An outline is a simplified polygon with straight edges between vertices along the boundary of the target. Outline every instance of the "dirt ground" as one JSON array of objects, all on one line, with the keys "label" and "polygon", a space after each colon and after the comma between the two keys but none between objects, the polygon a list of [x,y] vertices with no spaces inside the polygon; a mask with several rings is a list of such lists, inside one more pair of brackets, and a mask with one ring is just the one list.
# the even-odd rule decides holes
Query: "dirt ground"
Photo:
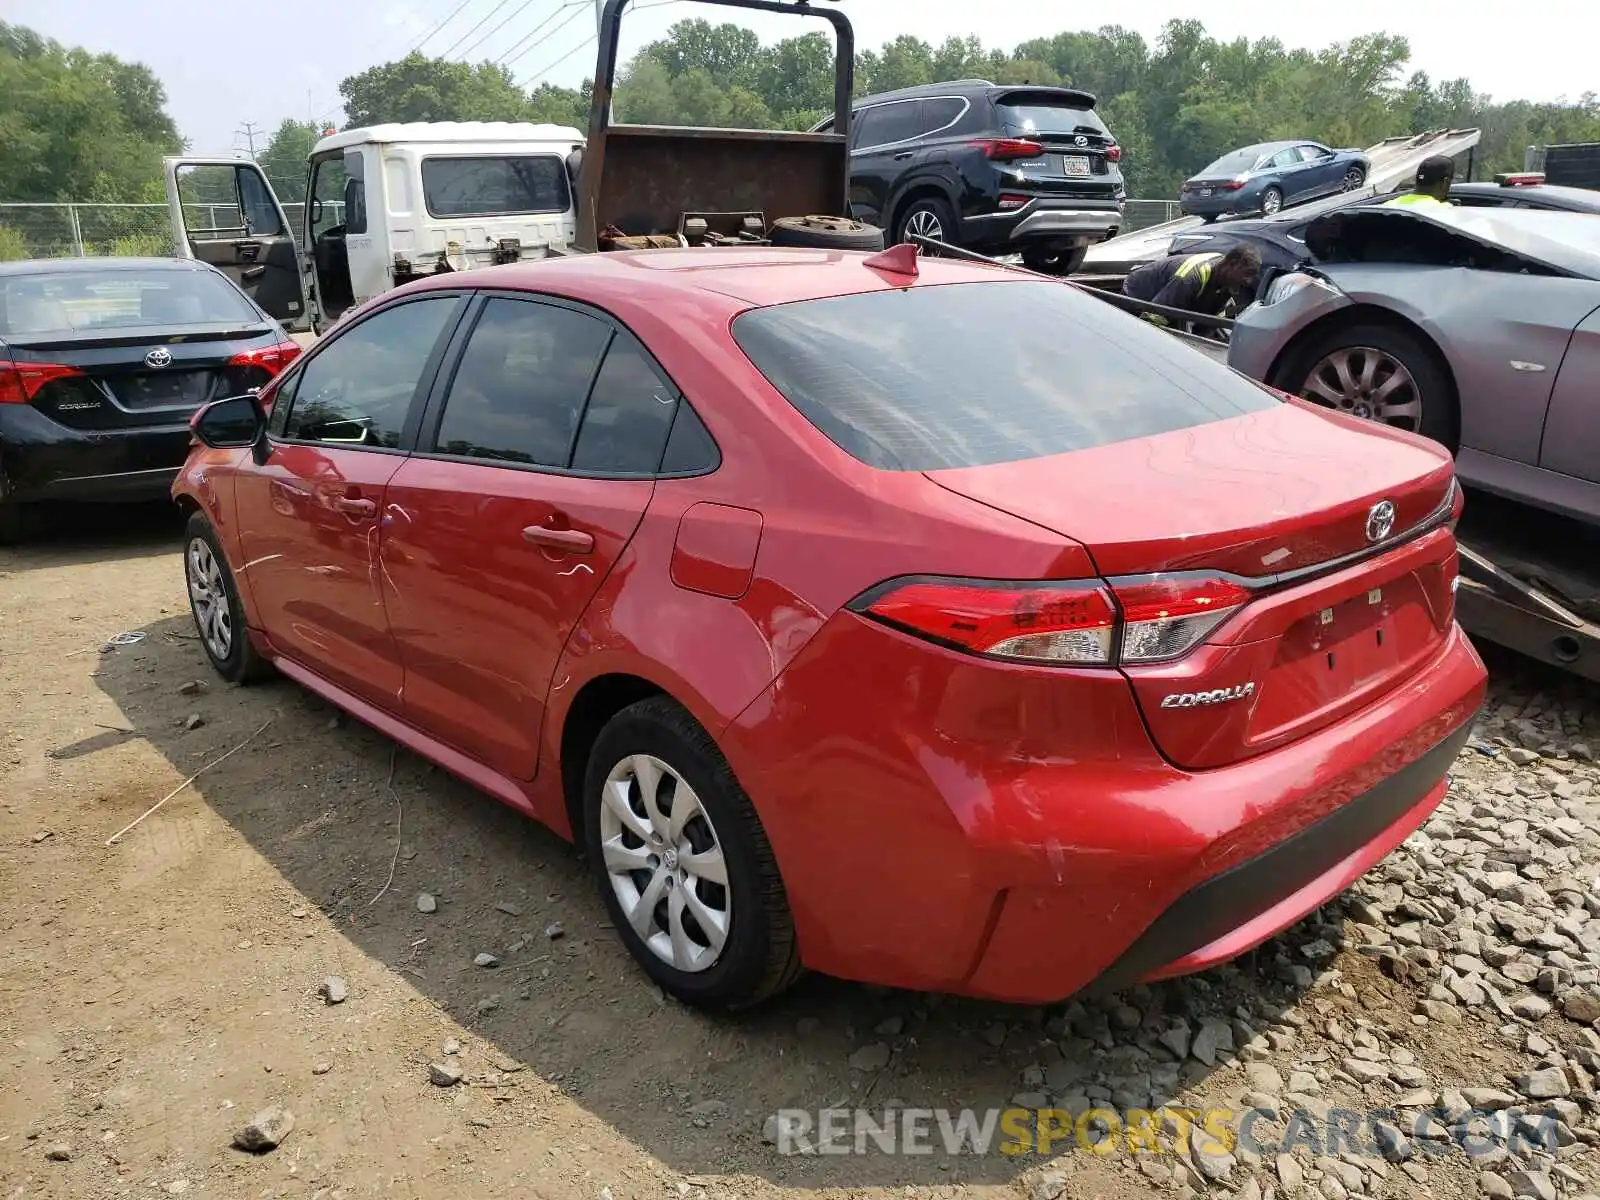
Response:
[{"label": "dirt ground", "polygon": [[[862,1197],[1028,1195],[1038,1162],[991,1158],[781,1157],[761,1138],[764,1118],[778,1108],[896,1099],[917,1106],[999,1105],[1022,1089],[1025,1067],[1058,1056],[1046,1013],[884,992],[815,977],[754,1016],[715,1021],[664,999],[626,957],[572,848],[282,680],[243,690],[216,681],[194,636],[183,587],[177,522],[165,515],[129,514],[0,557],[0,1193],[11,1198],[176,1195],[227,1197],[544,1197],[550,1200],[700,1196],[715,1200],[805,1192]],[[1248,1002],[1261,1023],[1293,1002],[1406,1025],[1414,997],[1345,951],[1345,987],[1314,1001],[1259,982],[1250,965],[1134,995],[1138,1005],[1174,1012]],[[1430,1072],[1496,1086],[1509,1062],[1470,1022],[1453,1040],[1412,1042]],[[1125,1160],[1073,1167],[1073,1200],[1160,1194]],[[276,1152],[253,1157],[230,1147],[232,1133],[262,1107],[291,1109],[297,1128]],[[1208,1072],[1192,1061],[1184,1069],[1185,1098],[1238,1095],[1245,1084],[1239,1064]],[[192,774],[255,737],[111,847],[106,840]],[[433,1087],[428,1073],[453,1038],[466,1079],[460,1087]],[[1466,1164],[1434,1170],[1431,1195],[1468,1194]],[[893,1050],[881,1071],[852,1070],[850,1054],[876,1040]],[[349,986],[344,1003],[326,1004],[318,988],[332,974]],[[124,630],[144,633],[134,645],[101,649]],[[1394,1195],[1431,1194],[1401,1175]],[[438,898],[434,914],[418,911],[422,892]],[[475,967],[479,952],[498,955],[499,967]]]}]

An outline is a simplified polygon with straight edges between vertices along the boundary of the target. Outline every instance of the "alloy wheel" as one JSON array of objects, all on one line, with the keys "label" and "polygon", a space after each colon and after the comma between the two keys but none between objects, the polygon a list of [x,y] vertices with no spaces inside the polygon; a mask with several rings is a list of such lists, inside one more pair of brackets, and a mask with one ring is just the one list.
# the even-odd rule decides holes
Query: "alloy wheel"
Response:
[{"label": "alloy wheel", "polygon": [[1381,422],[1414,432],[1420,432],[1422,424],[1422,402],[1420,392],[1410,371],[1395,357],[1372,347],[1355,346],[1335,350],[1312,367],[1301,389],[1301,396],[1358,417]]},{"label": "alloy wheel", "polygon": [[228,659],[233,647],[233,635],[230,604],[220,565],[210,545],[202,538],[193,538],[188,547],[186,572],[194,617],[203,642],[213,658],[220,662]]},{"label": "alloy wheel", "polygon": [[1262,208],[1265,215],[1273,215],[1281,210],[1282,202],[1280,194],[1276,190],[1270,189],[1263,196]]},{"label": "alloy wheel", "polygon": [[719,960],[731,928],[731,895],[723,850],[709,816],[691,785],[667,763],[651,755],[635,754],[619,761],[610,771],[603,788],[599,815],[601,851],[606,872],[620,907],[633,932],[662,962],[689,974],[707,970]]},{"label": "alloy wheel", "polygon": [[906,219],[905,235],[923,237],[938,241],[945,240],[943,228],[937,214],[930,209],[915,209]]},{"label": "alloy wheel", "polygon": [[1341,189],[1346,192],[1351,192],[1359,189],[1365,181],[1363,172],[1358,168],[1351,168],[1344,176]]}]

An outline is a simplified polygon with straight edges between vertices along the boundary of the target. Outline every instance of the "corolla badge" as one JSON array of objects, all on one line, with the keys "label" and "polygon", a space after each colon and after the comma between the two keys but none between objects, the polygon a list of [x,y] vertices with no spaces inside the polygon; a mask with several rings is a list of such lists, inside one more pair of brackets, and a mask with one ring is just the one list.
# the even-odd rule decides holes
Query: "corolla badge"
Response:
[{"label": "corolla badge", "polygon": [[147,366],[154,368],[166,367],[172,363],[173,357],[170,351],[164,347],[157,347],[147,353],[144,360]]},{"label": "corolla badge", "polygon": [[1392,533],[1396,517],[1396,508],[1391,500],[1383,500],[1370,509],[1366,520],[1365,531],[1368,541],[1372,543],[1381,542]]},{"label": "corolla badge", "polygon": [[1247,698],[1254,694],[1255,688],[1253,681],[1229,687],[1205,691],[1168,694],[1161,699],[1160,707],[1164,709],[1197,707],[1214,705]]}]

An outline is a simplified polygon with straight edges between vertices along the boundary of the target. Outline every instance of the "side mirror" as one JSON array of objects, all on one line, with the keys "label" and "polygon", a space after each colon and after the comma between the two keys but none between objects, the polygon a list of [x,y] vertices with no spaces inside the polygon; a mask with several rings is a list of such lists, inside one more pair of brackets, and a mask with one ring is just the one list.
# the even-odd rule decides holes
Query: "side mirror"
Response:
[{"label": "side mirror", "polygon": [[565,162],[568,175],[573,185],[577,184],[581,171],[584,153],[581,147],[573,150],[567,155]]},{"label": "side mirror", "polygon": [[204,406],[195,414],[190,423],[191,430],[204,445],[214,449],[235,449],[253,446],[260,441],[266,427],[266,418],[257,397],[252,394],[219,399]]}]

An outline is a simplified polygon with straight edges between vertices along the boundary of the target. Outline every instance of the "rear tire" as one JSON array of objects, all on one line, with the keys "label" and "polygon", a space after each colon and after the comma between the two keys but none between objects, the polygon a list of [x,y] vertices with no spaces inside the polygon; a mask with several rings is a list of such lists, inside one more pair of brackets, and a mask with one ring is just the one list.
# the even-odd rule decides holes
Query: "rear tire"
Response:
[{"label": "rear tire", "polygon": [[937,196],[923,196],[912,200],[901,214],[897,223],[895,240],[897,244],[909,243],[918,245],[925,254],[937,254],[938,250],[913,241],[913,235],[926,236],[945,243],[954,244],[956,221],[954,211],[948,202]]},{"label": "rear tire", "polygon": [[792,917],[770,844],[753,807],[711,736],[676,702],[659,695],[628,706],[609,721],[597,737],[585,768],[583,841],[612,924],[631,955],[660,987],[688,1005],[723,1011],[749,1007],[786,989],[802,974]]},{"label": "rear tire", "polygon": [[200,643],[215,672],[229,683],[248,684],[269,677],[273,672],[269,663],[255,650],[248,633],[245,614],[234,579],[212,524],[203,512],[195,512],[188,520],[185,538],[185,576]]},{"label": "rear tire", "polygon": [[[1454,453],[1459,442],[1459,411],[1453,380],[1432,349],[1417,335],[1395,324],[1360,324],[1334,330],[1308,343],[1296,356],[1283,389],[1324,406],[1419,433],[1438,442]],[[1393,376],[1396,365],[1410,378],[1398,381],[1391,392],[1381,395],[1384,386]],[[1420,410],[1414,414],[1405,411],[1405,392],[1412,393]],[[1353,389],[1339,387],[1341,379],[1347,377],[1359,385]],[[1342,376],[1338,368],[1341,361],[1345,368]],[[1369,359],[1373,365],[1367,378]]]},{"label": "rear tire", "polygon": [[780,218],[774,221],[769,231],[769,239],[774,246],[864,251],[879,251],[885,248],[884,231],[878,228],[846,217],[812,215]]},{"label": "rear tire", "polygon": [[1271,216],[1281,211],[1283,204],[1283,192],[1275,186],[1271,186],[1263,192],[1261,209],[1264,216]]},{"label": "rear tire", "polygon": [[1053,276],[1066,276],[1076,273],[1081,267],[1087,255],[1088,245],[1062,250],[1048,250],[1037,248],[1024,249],[1021,254],[1023,264],[1031,270]]}]

